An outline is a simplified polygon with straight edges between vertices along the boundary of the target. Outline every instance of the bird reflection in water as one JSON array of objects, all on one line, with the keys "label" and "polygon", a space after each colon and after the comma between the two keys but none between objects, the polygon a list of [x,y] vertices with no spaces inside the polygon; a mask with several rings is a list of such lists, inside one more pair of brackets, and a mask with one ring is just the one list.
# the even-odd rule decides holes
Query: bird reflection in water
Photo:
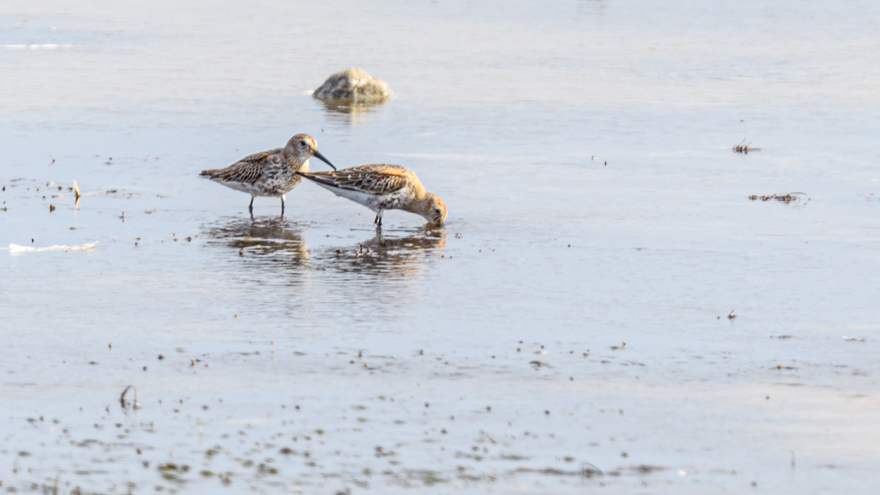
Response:
[{"label": "bird reflection in water", "polygon": [[360,243],[355,248],[341,249],[328,249],[320,255],[320,263],[328,268],[348,273],[360,273],[382,275],[408,275],[419,272],[431,251],[445,246],[446,232],[444,228],[435,228],[423,227],[404,236],[388,235],[378,231],[374,237]]},{"label": "bird reflection in water", "polygon": [[238,251],[239,256],[251,258],[269,266],[278,266],[282,265],[290,267],[306,266],[308,262],[308,247],[301,234],[302,228],[295,223],[286,221],[283,217],[258,217],[254,220],[236,218],[226,223],[209,229],[207,235],[217,242],[221,242]]},{"label": "bird reflection in water", "polygon": [[235,260],[246,259],[249,266],[259,266],[271,271],[292,269],[304,274],[312,270],[374,275],[408,275],[421,272],[424,263],[430,258],[432,251],[445,247],[446,232],[443,227],[423,227],[410,231],[401,231],[376,232],[375,236],[353,246],[344,248],[326,248],[317,250],[309,257],[309,248],[301,234],[306,228],[294,222],[289,222],[279,217],[258,217],[254,220],[238,218],[232,219],[206,229],[206,237],[212,239],[209,243],[223,245],[234,250],[230,254],[236,253]]}]

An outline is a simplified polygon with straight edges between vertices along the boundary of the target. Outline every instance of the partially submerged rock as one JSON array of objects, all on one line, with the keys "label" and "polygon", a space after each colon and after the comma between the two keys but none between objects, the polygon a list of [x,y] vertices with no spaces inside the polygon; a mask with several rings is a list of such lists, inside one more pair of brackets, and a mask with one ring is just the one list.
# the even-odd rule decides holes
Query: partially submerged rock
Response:
[{"label": "partially submerged rock", "polygon": [[386,82],[374,78],[359,68],[351,68],[332,75],[313,93],[314,97],[331,104],[338,105],[373,104],[385,102],[392,93]]}]

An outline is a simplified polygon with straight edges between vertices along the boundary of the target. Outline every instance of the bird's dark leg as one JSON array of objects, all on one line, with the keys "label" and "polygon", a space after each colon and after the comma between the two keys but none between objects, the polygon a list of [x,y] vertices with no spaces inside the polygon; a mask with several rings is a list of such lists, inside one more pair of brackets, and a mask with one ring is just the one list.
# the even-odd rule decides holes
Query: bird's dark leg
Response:
[{"label": "bird's dark leg", "polygon": [[377,214],[376,218],[374,222],[376,224],[377,228],[377,229],[381,229],[382,223],[382,215],[384,210],[380,209]]},{"label": "bird's dark leg", "polygon": [[281,214],[282,218],[284,216],[285,206],[285,197],[283,194],[281,197]]},{"label": "bird's dark leg", "polygon": [[249,212],[252,220],[254,219],[253,214],[253,208],[254,196],[252,196],[249,205]]}]

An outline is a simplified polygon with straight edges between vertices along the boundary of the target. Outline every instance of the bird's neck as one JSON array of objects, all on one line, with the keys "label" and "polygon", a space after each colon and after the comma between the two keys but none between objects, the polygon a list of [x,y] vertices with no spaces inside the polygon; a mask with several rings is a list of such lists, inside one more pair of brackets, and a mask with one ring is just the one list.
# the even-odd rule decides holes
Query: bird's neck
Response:
[{"label": "bird's neck", "polygon": [[291,163],[301,163],[309,158],[308,156],[304,157],[299,156],[291,147],[286,147],[282,149],[282,154],[287,161]]},{"label": "bird's neck", "polygon": [[305,165],[307,168],[309,157],[307,156],[298,155],[285,149],[283,152],[283,155],[288,164],[293,168],[299,170]]},{"label": "bird's neck", "polygon": [[418,188],[415,193],[410,207],[410,211],[419,215],[426,216],[430,209],[430,194],[423,188]]}]

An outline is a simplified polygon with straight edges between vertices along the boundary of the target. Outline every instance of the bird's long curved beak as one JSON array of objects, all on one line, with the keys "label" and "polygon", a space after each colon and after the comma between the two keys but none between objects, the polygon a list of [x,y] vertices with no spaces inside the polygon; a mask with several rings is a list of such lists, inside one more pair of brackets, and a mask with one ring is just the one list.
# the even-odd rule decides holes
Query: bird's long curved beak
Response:
[{"label": "bird's long curved beak", "polygon": [[337,170],[337,168],[327,159],[318,151],[316,149],[313,153],[313,157],[314,156],[329,165],[333,170]]}]

